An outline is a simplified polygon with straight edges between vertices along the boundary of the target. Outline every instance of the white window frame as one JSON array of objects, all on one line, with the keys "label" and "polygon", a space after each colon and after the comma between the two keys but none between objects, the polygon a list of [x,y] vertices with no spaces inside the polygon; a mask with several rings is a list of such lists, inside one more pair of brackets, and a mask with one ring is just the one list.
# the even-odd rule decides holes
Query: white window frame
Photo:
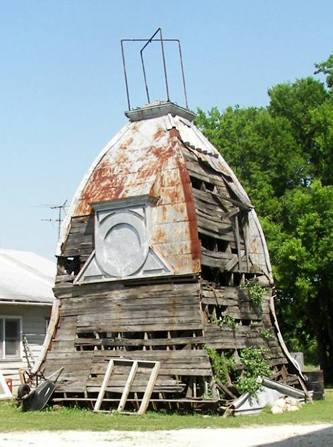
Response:
[{"label": "white window frame", "polygon": [[[2,344],[2,357],[0,357],[0,361],[9,361],[22,360],[22,318],[21,316],[13,315],[0,315],[0,319],[1,319],[3,323],[2,328],[3,333],[2,334],[3,339]],[[6,344],[5,335],[5,321],[6,319],[10,320],[11,319],[18,320],[19,322],[19,355],[12,355],[14,356],[7,355],[6,357],[5,348]]]}]

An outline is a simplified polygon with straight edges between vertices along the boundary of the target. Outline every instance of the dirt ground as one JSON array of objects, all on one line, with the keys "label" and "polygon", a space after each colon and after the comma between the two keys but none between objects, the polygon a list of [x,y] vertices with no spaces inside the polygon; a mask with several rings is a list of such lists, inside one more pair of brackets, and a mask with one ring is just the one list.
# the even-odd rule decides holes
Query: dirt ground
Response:
[{"label": "dirt ground", "polygon": [[101,432],[52,432],[0,433],[0,447],[120,447],[230,447],[253,447],[257,446],[276,447],[333,447],[333,425],[302,425],[296,426],[290,425],[263,427],[220,429],[190,429],[166,431],[144,432],[115,431]]}]

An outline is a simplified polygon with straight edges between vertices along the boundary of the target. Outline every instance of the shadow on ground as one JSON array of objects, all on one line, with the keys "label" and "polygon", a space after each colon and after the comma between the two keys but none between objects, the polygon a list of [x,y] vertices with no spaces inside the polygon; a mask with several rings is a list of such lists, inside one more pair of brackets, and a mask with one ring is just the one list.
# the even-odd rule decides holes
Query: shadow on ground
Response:
[{"label": "shadow on ground", "polygon": [[320,447],[333,447],[333,427],[327,428],[311,432],[307,434],[295,436],[290,438],[286,440],[280,441],[264,444],[258,444],[258,447]]}]

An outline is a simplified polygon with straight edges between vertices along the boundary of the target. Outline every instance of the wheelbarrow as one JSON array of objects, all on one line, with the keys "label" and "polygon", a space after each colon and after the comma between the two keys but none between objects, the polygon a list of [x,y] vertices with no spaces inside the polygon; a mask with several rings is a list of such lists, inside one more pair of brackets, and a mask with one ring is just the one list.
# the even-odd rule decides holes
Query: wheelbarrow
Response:
[{"label": "wheelbarrow", "polygon": [[64,368],[62,367],[54,373],[49,377],[40,383],[32,390],[28,384],[23,384],[18,388],[17,399],[18,405],[22,407],[22,411],[38,411],[42,410],[46,406],[50,399],[56,387],[56,383]]}]

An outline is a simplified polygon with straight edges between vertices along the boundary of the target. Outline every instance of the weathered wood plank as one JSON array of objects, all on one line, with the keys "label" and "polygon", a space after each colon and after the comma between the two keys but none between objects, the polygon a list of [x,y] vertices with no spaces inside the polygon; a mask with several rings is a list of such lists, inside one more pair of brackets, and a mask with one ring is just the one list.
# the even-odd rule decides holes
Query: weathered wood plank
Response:
[{"label": "weathered wood plank", "polygon": [[180,337],[178,338],[174,337],[169,339],[167,338],[139,339],[123,338],[103,338],[99,339],[85,338],[81,338],[77,337],[75,340],[75,346],[88,346],[92,345],[101,346],[110,346],[114,347],[121,346],[134,346],[138,347],[143,346],[166,346],[187,345],[191,345],[204,344],[206,339],[202,336],[198,337]]},{"label": "weathered wood plank", "polygon": [[134,361],[131,368],[130,372],[125,385],[123,391],[118,407],[118,411],[123,411],[125,408],[126,403],[131,387],[133,384],[138,368],[138,361]]},{"label": "weathered wood plank", "polygon": [[160,362],[156,362],[152,370],[142,401],[138,411],[138,415],[141,415],[145,413],[148,407],[149,403],[156,381],[160,368]]},{"label": "weathered wood plank", "polygon": [[207,217],[197,214],[197,224],[200,231],[204,229],[212,233],[216,233],[219,235],[223,235],[227,237],[231,238],[231,240],[235,240],[235,238],[232,225],[231,226],[229,222],[222,222],[224,221],[219,222],[214,220],[212,220]]},{"label": "weathered wood plank", "polygon": [[106,388],[110,379],[114,366],[114,362],[111,358],[107,367],[100,390],[98,396],[97,400],[94,407],[94,411],[99,411],[105,394]]}]

